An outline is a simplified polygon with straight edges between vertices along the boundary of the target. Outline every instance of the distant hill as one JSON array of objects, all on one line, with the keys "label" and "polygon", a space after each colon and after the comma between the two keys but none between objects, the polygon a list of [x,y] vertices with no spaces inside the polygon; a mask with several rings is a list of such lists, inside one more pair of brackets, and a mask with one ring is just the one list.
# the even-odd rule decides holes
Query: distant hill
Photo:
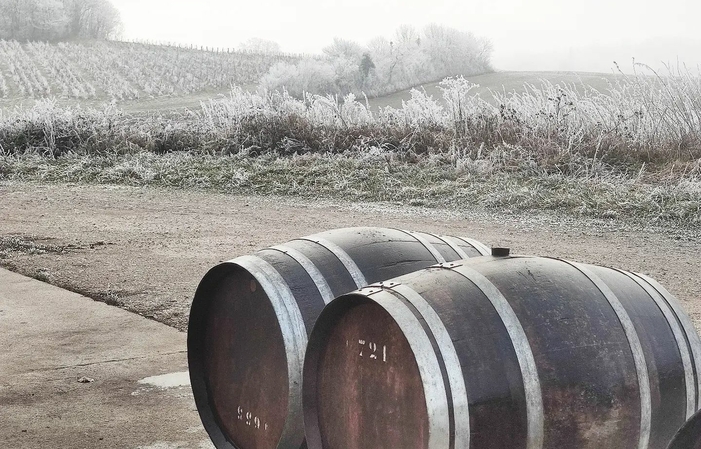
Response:
[{"label": "distant hill", "polygon": [[[561,84],[565,83],[595,89],[601,92],[607,92],[610,83],[621,79],[622,75],[600,73],[578,72],[542,72],[534,71],[528,72],[511,71],[507,72],[496,72],[466,77],[466,79],[478,85],[474,92],[489,102],[492,96],[490,91],[499,92],[524,92],[528,83],[538,88],[543,80],[556,84]],[[411,99],[411,89],[368,100],[371,108],[375,109],[388,106],[396,108],[402,108],[402,102]],[[442,92],[438,82],[415,87],[425,90],[427,94],[438,100],[442,99]]]},{"label": "distant hill", "polygon": [[298,57],[281,54],[253,54],[242,52],[218,52],[176,47],[118,42],[93,41],[51,44],[36,42],[23,44],[13,41],[0,41],[0,100],[12,101],[53,97],[64,100],[111,100],[122,101],[184,96],[205,92],[226,91],[233,85],[256,84],[272,65],[280,61],[296,61]]}]

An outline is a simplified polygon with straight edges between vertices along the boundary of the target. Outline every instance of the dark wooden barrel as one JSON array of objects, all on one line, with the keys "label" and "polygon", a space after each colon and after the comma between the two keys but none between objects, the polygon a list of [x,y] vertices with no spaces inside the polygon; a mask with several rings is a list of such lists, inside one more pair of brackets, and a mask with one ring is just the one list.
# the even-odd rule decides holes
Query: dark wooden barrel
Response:
[{"label": "dark wooden barrel", "polygon": [[657,282],[641,274],[547,258],[506,256],[476,258],[425,269],[339,297],[324,309],[311,334],[305,359],[303,392],[306,437],[309,449],[485,449],[664,449],[685,420],[699,409],[701,342],[692,324],[676,300]]},{"label": "dark wooden barrel", "polygon": [[199,284],[191,309],[188,331],[188,357],[192,387],[197,407],[205,428],[217,448],[260,449],[298,449],[303,445],[304,435],[301,402],[301,375],[308,334],[324,306],[335,297],[375,282],[408,273],[441,262],[487,254],[490,250],[480,243],[468,239],[380,228],[347,228],[322,233],[299,239],[218,265],[208,272]]},{"label": "dark wooden barrel", "polygon": [[682,426],[670,443],[667,449],[701,449],[701,412],[697,412]]}]

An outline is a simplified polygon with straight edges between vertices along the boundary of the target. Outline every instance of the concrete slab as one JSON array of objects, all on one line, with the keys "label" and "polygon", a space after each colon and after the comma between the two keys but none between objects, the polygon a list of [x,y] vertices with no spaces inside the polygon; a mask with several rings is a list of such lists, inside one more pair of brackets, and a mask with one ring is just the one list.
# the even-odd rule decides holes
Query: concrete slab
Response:
[{"label": "concrete slab", "polygon": [[56,448],[202,449],[213,447],[201,425],[188,383],[185,334],[162,324],[59,288],[0,269],[0,447],[9,449]]}]

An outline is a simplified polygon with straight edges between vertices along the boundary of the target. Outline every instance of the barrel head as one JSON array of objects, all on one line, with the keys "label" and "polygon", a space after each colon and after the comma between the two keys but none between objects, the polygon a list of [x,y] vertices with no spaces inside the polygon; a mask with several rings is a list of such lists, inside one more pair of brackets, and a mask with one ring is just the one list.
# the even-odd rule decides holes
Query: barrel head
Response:
[{"label": "barrel head", "polygon": [[210,434],[221,432],[227,441],[217,447],[223,447],[230,444],[237,448],[273,449],[278,446],[288,415],[288,400],[289,386],[286,350],[278,318],[268,296],[256,278],[243,268],[233,265],[208,288],[209,304],[202,320],[200,366],[191,366],[204,382],[208,403],[206,408],[214,422],[209,424],[203,419]]},{"label": "barrel head", "polygon": [[340,449],[391,449],[395,448],[416,449],[428,447],[428,414],[421,376],[412,349],[397,323],[382,307],[360,296],[352,296],[342,302],[344,312],[335,319],[321,325],[329,330],[327,337],[317,340],[318,346],[309,350],[316,353],[312,358],[317,361],[317,370],[308,390],[305,377],[305,391],[310,391],[312,400],[309,404],[305,395],[305,405],[314,409],[308,416],[316,416],[316,422],[309,423],[316,438],[308,435],[309,448]]}]

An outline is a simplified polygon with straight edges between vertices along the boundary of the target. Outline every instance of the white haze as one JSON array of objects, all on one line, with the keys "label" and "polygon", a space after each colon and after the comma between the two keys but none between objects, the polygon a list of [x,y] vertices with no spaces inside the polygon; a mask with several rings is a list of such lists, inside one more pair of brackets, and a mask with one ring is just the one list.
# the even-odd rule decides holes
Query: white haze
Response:
[{"label": "white haze", "polygon": [[494,67],[503,70],[543,70],[612,71],[614,59],[629,72],[632,58],[659,68],[662,62],[681,62],[695,68],[701,63],[701,34],[696,23],[701,15],[701,2],[690,0],[651,1],[647,0],[593,0],[574,2],[563,0],[383,0],[294,0],[254,0],[250,2],[223,0],[111,0],[122,13],[125,38],[232,48],[253,37],[277,41],[286,52],[318,53],[336,37],[353,40],[363,44],[379,34],[389,37],[399,25],[408,24],[420,28],[429,23],[439,23],[491,39],[494,45]]}]

